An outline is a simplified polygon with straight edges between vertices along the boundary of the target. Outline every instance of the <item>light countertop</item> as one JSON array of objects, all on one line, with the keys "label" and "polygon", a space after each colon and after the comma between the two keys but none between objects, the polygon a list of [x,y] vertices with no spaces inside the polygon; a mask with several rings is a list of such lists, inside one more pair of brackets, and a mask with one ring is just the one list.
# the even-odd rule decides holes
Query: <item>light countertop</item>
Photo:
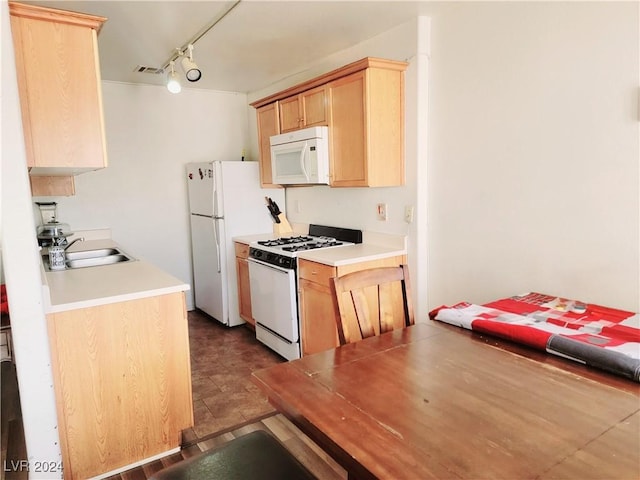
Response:
[{"label": "light countertop", "polygon": [[298,258],[336,267],[350,264],[371,261],[395,256],[406,255],[406,249],[393,248],[372,244],[363,243],[354,245],[332,248],[326,248],[314,250],[307,250],[298,254]]},{"label": "light countertop", "polygon": [[[46,314],[144,298],[189,290],[189,285],[145,261],[137,260],[108,265],[48,272],[43,269],[43,297]],[[69,248],[68,252],[117,247],[126,253],[126,249],[109,239],[91,240],[76,243]]]},{"label": "light countertop", "polygon": [[[297,258],[316,262],[331,266],[340,266],[398,256],[407,254],[406,241],[406,236],[398,235],[391,235],[368,232],[363,232],[363,243],[354,245],[303,251],[299,252]],[[234,237],[233,241],[248,244],[255,241],[270,240],[277,237],[272,234],[258,234]],[[307,234],[303,232],[295,232],[294,235]]]}]

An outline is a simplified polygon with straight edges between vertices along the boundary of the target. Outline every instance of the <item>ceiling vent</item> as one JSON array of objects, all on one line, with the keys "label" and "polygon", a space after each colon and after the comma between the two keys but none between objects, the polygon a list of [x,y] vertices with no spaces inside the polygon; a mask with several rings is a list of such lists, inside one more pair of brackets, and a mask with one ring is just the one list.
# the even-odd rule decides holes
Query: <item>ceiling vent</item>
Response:
[{"label": "ceiling vent", "polygon": [[134,70],[134,72],[139,73],[160,74],[164,73],[164,71],[162,68],[150,67],[138,65]]}]

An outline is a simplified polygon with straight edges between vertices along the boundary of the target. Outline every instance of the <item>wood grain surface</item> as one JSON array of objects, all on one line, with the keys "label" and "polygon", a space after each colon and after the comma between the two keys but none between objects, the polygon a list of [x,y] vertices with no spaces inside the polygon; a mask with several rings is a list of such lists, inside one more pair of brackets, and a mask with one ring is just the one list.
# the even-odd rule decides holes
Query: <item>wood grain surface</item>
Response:
[{"label": "wood grain surface", "polygon": [[520,478],[638,478],[640,474],[640,384],[618,388],[618,380],[598,371],[584,377],[579,370],[564,369],[491,345],[430,321],[253,373],[254,380],[268,395],[271,402],[340,463],[354,478]]},{"label": "wood grain surface", "polygon": [[50,338],[60,437],[66,478],[89,478],[176,448],[180,445],[181,431],[193,425],[193,417],[188,337],[184,293],[171,294],[47,315]]}]

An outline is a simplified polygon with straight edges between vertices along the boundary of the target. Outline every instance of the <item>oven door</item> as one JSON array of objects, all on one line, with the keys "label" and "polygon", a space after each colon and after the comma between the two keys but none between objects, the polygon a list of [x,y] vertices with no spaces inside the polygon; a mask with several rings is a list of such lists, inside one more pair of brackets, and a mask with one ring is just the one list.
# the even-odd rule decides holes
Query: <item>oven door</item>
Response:
[{"label": "oven door", "polygon": [[248,261],[251,295],[252,314],[256,322],[256,335],[257,339],[288,359],[299,358],[299,333],[297,309],[297,297],[295,275],[295,270],[282,268],[265,263],[249,257]]}]

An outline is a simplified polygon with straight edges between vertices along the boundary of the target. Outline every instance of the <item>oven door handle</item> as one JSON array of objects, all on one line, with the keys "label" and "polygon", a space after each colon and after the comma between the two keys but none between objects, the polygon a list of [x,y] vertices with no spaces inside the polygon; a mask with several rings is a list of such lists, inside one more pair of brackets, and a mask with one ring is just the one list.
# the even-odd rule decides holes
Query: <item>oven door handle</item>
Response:
[{"label": "oven door handle", "polygon": [[291,271],[292,269],[285,268],[273,265],[257,259],[253,258],[247,258],[248,262],[252,262],[259,265],[267,267],[280,272],[287,273]]}]

